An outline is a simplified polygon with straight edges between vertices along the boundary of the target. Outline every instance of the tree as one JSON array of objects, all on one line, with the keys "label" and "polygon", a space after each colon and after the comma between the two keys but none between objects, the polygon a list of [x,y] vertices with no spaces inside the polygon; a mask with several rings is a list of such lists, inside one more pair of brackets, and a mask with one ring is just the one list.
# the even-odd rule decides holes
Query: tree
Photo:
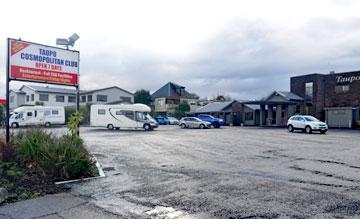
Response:
[{"label": "tree", "polygon": [[76,136],[79,130],[79,125],[83,119],[84,118],[83,113],[79,112],[75,112],[77,113],[73,113],[69,119],[67,126],[69,130],[70,131],[73,138]]},{"label": "tree", "polygon": [[185,113],[190,111],[190,105],[187,103],[182,103],[178,105],[175,109],[174,116],[178,117],[182,117],[186,115],[187,114]]},{"label": "tree", "polygon": [[137,91],[136,91],[134,95],[134,102],[136,103],[140,103],[148,105],[150,104],[151,100],[150,92],[146,90],[142,89]]}]

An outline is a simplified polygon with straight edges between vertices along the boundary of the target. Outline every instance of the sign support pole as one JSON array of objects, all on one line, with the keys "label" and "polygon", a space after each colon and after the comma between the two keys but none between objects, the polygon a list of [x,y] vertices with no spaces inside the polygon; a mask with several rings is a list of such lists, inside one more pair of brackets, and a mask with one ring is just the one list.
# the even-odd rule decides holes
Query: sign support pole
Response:
[{"label": "sign support pole", "polygon": [[10,139],[10,126],[9,122],[10,118],[10,102],[9,93],[10,73],[10,63],[9,65],[10,57],[9,59],[10,51],[10,39],[7,39],[7,59],[6,76],[6,142],[9,143]]}]

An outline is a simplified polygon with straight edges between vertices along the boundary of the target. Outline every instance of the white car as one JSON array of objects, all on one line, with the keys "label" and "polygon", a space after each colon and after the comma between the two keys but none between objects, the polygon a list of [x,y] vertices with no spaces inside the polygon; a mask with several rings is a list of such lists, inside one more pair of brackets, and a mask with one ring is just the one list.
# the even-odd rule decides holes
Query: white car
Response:
[{"label": "white car", "polygon": [[168,118],[169,125],[178,125],[179,124],[179,120],[174,117],[168,117],[167,120]]},{"label": "white car", "polygon": [[314,131],[319,131],[323,134],[325,134],[327,132],[328,128],[327,124],[323,122],[319,121],[319,120],[312,116],[302,115],[296,115],[291,117],[290,117],[287,123],[288,130],[289,132],[293,132],[295,130],[300,130],[304,131],[309,134],[310,134]]}]

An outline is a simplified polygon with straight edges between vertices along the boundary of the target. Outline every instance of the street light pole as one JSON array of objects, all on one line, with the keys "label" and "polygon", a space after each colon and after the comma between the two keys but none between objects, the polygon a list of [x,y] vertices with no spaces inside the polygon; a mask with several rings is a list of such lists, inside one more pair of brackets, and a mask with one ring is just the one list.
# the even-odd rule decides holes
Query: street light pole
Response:
[{"label": "street light pole", "polygon": [[10,39],[7,39],[7,59],[6,76],[6,143],[9,143],[10,139],[10,123],[9,125],[10,117],[10,100],[9,96],[10,90],[9,92],[10,74],[10,60],[9,56],[10,52]]},{"label": "street light pole", "polygon": [[[67,50],[69,50],[69,46],[71,46],[73,47],[75,42],[79,39],[79,37],[75,32],[74,34],[70,36],[70,37],[66,39],[67,38],[59,38],[56,40],[56,44],[59,45],[65,46]],[[80,109],[80,91],[79,82],[78,80],[76,87],[76,113],[79,113]],[[79,137],[80,124],[78,124],[78,129],[77,134]],[[78,79],[79,80],[79,76]]]}]

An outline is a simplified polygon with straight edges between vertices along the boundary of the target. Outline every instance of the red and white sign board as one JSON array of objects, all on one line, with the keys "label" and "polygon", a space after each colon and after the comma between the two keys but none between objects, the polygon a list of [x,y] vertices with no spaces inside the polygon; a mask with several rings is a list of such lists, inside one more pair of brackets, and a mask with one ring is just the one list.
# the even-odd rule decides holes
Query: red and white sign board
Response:
[{"label": "red and white sign board", "polygon": [[10,39],[10,49],[9,53],[10,75],[10,80],[21,80],[38,82],[43,83],[51,83],[67,85],[78,85],[79,73],[79,52],[75,51],[42,45],[18,40]]}]

